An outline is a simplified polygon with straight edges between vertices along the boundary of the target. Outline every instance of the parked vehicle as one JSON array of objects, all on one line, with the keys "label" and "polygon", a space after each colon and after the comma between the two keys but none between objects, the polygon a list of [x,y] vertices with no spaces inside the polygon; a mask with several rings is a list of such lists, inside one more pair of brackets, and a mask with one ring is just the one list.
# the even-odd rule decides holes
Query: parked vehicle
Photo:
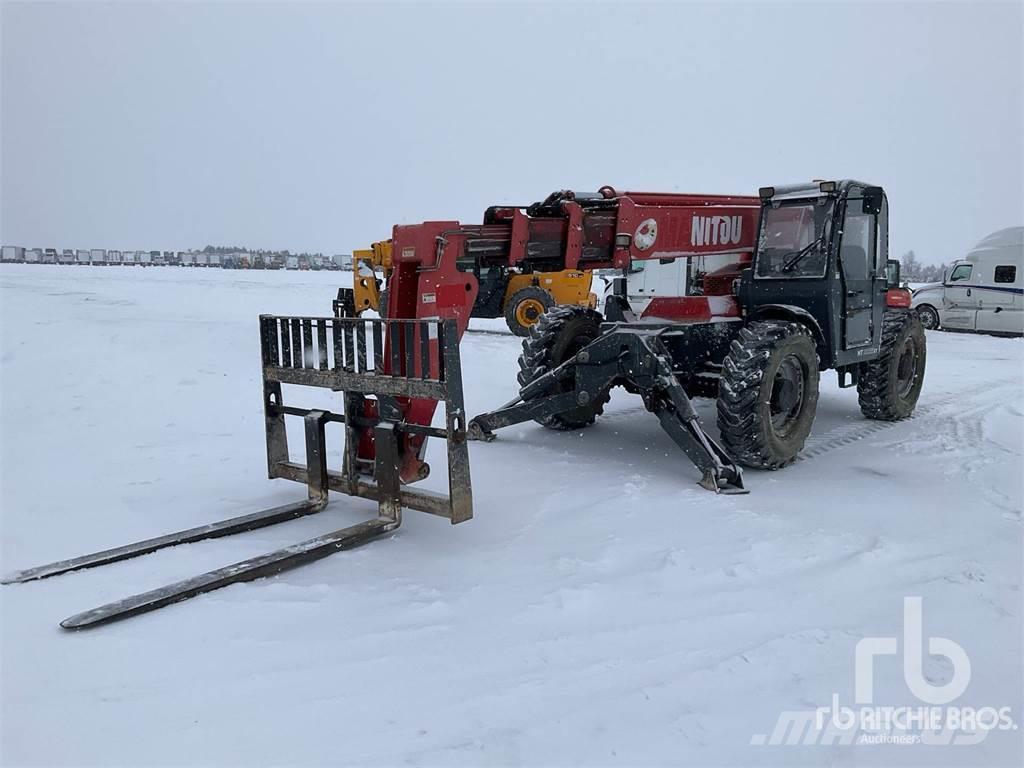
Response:
[{"label": "parked vehicle", "polygon": [[43,251],[41,262],[45,264],[54,264],[58,263],[58,254],[56,249],[48,248]]},{"label": "parked vehicle", "polygon": [[25,248],[14,246],[2,246],[2,257],[0,257],[3,262],[22,263],[25,261]]},{"label": "parked vehicle", "polygon": [[75,261],[78,265],[90,265],[90,251],[87,249],[78,249],[76,252],[76,256]]},{"label": "parked vehicle", "polygon": [[195,266],[195,261],[196,255],[192,252],[179,252],[180,265],[186,267],[191,267]]},{"label": "parked vehicle", "polygon": [[[727,293],[743,268],[749,267],[753,248],[753,232],[740,241],[734,253],[709,255],[690,259],[677,259],[668,263],[635,260],[627,271],[625,283],[627,300],[637,313],[643,313],[652,300],[660,298],[709,295]],[[605,287],[605,298],[612,293],[612,283],[609,279]]]},{"label": "parked vehicle", "polygon": [[297,256],[288,256],[286,260],[286,269],[291,270],[299,270],[299,261]]},{"label": "parked vehicle", "polygon": [[204,252],[199,252],[195,254],[194,266],[201,267],[207,267],[209,264],[209,255]]},{"label": "parked vehicle", "polygon": [[70,265],[75,263],[75,253],[73,249],[63,249],[57,257],[57,264]]},{"label": "parked vehicle", "polygon": [[37,248],[26,250],[25,263],[41,263],[43,255],[42,249]]},{"label": "parked vehicle", "polygon": [[138,252],[132,251],[122,251],[122,265],[129,265],[133,266],[137,264],[138,260]]},{"label": "parked vehicle", "polygon": [[107,260],[107,253],[105,249],[92,249],[90,252],[90,262],[94,265],[104,265]]},{"label": "parked vehicle", "polygon": [[925,327],[999,334],[1020,335],[1024,333],[1024,227],[1012,227],[994,232],[985,238],[961,260],[954,262],[945,275],[942,283],[927,284],[913,291],[912,305]]}]

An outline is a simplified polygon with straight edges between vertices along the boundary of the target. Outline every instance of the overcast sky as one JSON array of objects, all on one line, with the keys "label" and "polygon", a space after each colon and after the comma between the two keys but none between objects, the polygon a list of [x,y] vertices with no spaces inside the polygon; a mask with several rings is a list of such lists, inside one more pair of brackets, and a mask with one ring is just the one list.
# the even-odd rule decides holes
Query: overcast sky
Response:
[{"label": "overcast sky", "polygon": [[991,230],[1024,223],[1022,4],[703,5],[435,6],[328,4],[33,4],[2,3],[2,172],[0,241],[28,246],[176,249],[211,243],[346,252],[390,235],[391,225],[440,218],[476,222],[490,203],[528,203],[560,188],[593,190],[606,183],[621,189],[754,193],[759,185],[849,176],[885,186],[890,197],[892,254],[913,248],[924,262],[952,261]]}]

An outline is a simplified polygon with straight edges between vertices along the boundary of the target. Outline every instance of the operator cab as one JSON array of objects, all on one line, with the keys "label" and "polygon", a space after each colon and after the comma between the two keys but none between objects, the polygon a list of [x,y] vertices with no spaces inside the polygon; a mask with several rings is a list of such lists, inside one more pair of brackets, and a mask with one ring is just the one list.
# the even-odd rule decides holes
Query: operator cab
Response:
[{"label": "operator cab", "polygon": [[883,188],[856,181],[846,180],[760,188],[761,214],[752,270],[745,274],[740,289],[740,300],[750,318],[796,318],[815,330],[822,368],[844,366],[879,352],[887,290],[897,278],[888,259],[888,206]]}]

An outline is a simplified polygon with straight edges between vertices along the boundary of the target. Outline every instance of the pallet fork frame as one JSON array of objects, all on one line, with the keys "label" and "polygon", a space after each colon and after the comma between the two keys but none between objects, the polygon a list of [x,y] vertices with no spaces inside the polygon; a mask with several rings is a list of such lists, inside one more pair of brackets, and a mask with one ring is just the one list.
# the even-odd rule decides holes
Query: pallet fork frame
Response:
[{"label": "pallet fork frame", "polygon": [[[1,583],[27,582],[132,558],[176,545],[227,536],[318,513],[327,507],[330,490],[377,501],[377,517],[294,545],[74,615],[60,623],[66,629],[83,629],[140,614],[232,584],[269,576],[362,544],[401,526],[403,507],[445,517],[454,525],[472,518],[472,500],[457,328],[454,320],[377,320],[353,318],[280,317],[263,314],[260,319],[266,446],[269,477],[287,479],[307,485],[305,500],[10,574]],[[443,438],[447,445],[449,494],[405,487],[400,478],[404,441],[414,436]],[[343,393],[344,413],[285,406],[281,384],[323,387]],[[402,403],[416,398],[445,403],[444,428],[406,422]],[[333,422],[345,425],[345,443],[341,471],[328,469],[325,425]],[[286,415],[303,418],[306,458],[303,464],[290,458],[285,421]],[[359,456],[368,439],[373,445],[373,460]],[[368,396],[376,397],[375,406],[368,407]],[[418,480],[430,470],[424,463]]]}]

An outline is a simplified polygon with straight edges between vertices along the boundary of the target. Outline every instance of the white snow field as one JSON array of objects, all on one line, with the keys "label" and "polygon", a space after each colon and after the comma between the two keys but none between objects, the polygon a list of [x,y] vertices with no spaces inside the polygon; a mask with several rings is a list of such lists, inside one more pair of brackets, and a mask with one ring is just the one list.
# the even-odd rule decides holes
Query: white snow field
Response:
[{"label": "white snow field", "polygon": [[[559,434],[532,424],[509,428],[492,444],[471,443],[475,519],[460,526],[410,511],[396,534],[269,579],[237,585],[125,621],[74,634],[57,624],[73,613],[372,517],[373,504],[338,495],[322,514],[238,536],[174,548],[119,564],[0,589],[0,765],[168,765],[1021,765],[1021,729],[996,730],[972,744],[771,743],[780,714],[854,702],[854,649],[865,636],[903,638],[903,598],[922,597],[924,637],[954,640],[970,660],[970,685],[950,707],[1009,707],[1014,723],[1022,722],[1021,570],[1024,343],[1018,340],[930,332],[927,378],[916,416],[893,426],[863,420],[853,390],[838,390],[833,373],[824,374],[817,422],[802,461],[777,473],[746,472],[749,496],[716,496],[696,486],[697,472],[635,398],[620,390],[595,428]],[[0,570],[8,572],[299,499],[302,486],[266,479],[256,316],[262,312],[325,315],[343,274],[5,265],[0,270],[0,459],[2,463]],[[461,345],[467,403],[471,416],[513,398],[519,339],[499,334],[468,334]],[[874,705],[925,707],[908,689],[900,654],[874,660]],[[924,645],[923,679],[939,687],[965,671]],[[288,389],[285,398],[296,405],[338,402],[330,392]],[[435,443],[428,487],[443,488],[443,451]],[[716,436],[711,402],[698,402],[705,425]]]}]

